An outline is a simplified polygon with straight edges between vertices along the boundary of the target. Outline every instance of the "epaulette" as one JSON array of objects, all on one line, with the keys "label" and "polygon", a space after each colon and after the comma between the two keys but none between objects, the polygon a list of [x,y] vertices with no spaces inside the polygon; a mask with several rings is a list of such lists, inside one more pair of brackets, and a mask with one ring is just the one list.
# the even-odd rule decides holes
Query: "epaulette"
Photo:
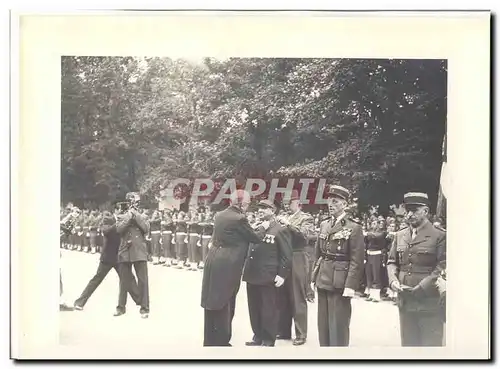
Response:
[{"label": "epaulette", "polygon": [[358,221],[350,217],[349,216],[348,220],[359,225],[362,225],[362,222],[360,221]]},{"label": "epaulette", "polygon": [[434,228],[435,228],[443,232],[447,232],[445,231],[447,230],[439,225],[437,225],[433,224]]}]

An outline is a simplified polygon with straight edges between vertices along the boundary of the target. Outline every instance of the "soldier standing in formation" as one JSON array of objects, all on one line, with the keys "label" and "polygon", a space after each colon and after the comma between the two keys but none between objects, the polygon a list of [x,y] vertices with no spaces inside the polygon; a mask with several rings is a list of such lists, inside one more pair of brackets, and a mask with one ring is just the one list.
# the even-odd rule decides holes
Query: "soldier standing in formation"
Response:
[{"label": "soldier standing in formation", "polygon": [[159,210],[155,210],[150,220],[151,245],[152,249],[152,257],[153,265],[157,265],[161,263],[159,258],[161,258],[163,262],[162,254],[162,250],[161,249],[162,245],[160,244],[161,234],[161,216]]},{"label": "soldier standing in formation", "polygon": [[188,257],[187,248],[187,244],[188,240],[187,235],[188,228],[186,217],[184,212],[180,211],[177,215],[176,219],[174,220],[176,228],[175,236],[176,254],[176,258],[177,264],[176,268],[181,269],[188,266],[187,255]]},{"label": "soldier standing in formation", "polygon": [[388,261],[388,271],[390,287],[398,293],[401,340],[402,346],[442,346],[443,340],[443,324],[440,312],[439,299],[440,295],[436,286],[436,282],[441,273],[446,269],[446,234],[444,230],[436,227],[428,220],[429,212],[429,202],[427,194],[415,192],[404,194],[404,204],[409,227],[402,229],[395,234],[389,254]]},{"label": "soldier standing in formation", "polygon": [[201,258],[200,248],[201,244],[200,239],[201,228],[199,225],[199,215],[197,211],[193,210],[190,216],[188,226],[189,224],[188,247],[188,261],[189,265],[188,270],[197,271]]},{"label": "soldier standing in formation", "polygon": [[361,226],[347,217],[345,212],[350,194],[348,190],[343,187],[334,185],[329,187],[328,196],[328,206],[331,219],[322,221],[316,245],[316,261],[312,280],[317,289],[318,297],[318,329],[320,346],[348,346],[350,334],[351,300],[362,281],[364,261],[364,239]]},{"label": "soldier standing in formation", "polygon": [[211,240],[214,227],[213,213],[208,208],[204,214],[203,213],[202,220],[200,224],[202,228],[201,251],[202,257],[201,255],[200,269],[203,269],[208,252],[209,248],[208,246]]},{"label": "soldier standing in formation", "polygon": [[279,224],[275,217],[276,207],[271,200],[262,200],[259,204],[259,215],[262,221],[257,231],[261,238],[257,242],[253,242],[250,246],[243,273],[243,281],[247,282],[247,295],[250,320],[254,335],[251,341],[247,342],[246,346],[274,346],[278,330],[279,309],[278,304],[278,289],[282,287],[289,275],[292,264],[292,243],[291,232]]},{"label": "soldier standing in formation", "polygon": [[169,267],[172,265],[175,265],[176,261],[175,258],[176,258],[174,238],[175,225],[174,225],[170,211],[165,211],[161,224],[162,244],[164,253],[165,261],[164,266]]},{"label": "soldier standing in formation", "polygon": [[372,225],[373,228],[367,232],[365,236],[366,250],[366,265],[365,263],[366,281],[367,285],[364,293],[368,295],[367,299],[374,302],[381,302],[381,296],[380,294],[383,287],[383,270],[384,258],[386,253],[387,247],[386,233],[384,224],[385,222],[383,216],[378,222]]},{"label": "soldier standing in formation", "polygon": [[284,286],[280,289],[279,298],[279,303],[280,309],[279,320],[278,339],[291,339],[291,328],[293,319],[295,327],[295,338],[292,345],[302,345],[306,342],[307,336],[307,287],[310,277],[311,272],[307,255],[305,249],[310,239],[316,239],[316,233],[314,227],[314,220],[311,215],[302,211],[298,193],[295,189],[291,194],[290,205],[291,215],[281,220],[281,222],[291,233],[291,241],[293,253],[292,256],[291,277],[286,279]]},{"label": "soldier standing in formation", "polygon": [[250,203],[250,196],[248,192],[242,190],[238,190],[230,196],[231,205],[223,211],[219,212],[215,218],[212,246],[209,250],[205,263],[203,274],[201,298],[201,306],[204,310],[204,346],[231,346],[230,342],[232,334],[232,320],[234,316],[236,296],[239,290],[244,263],[247,255],[250,242],[257,243],[261,242],[261,238],[253,230],[248,223],[245,213]]}]

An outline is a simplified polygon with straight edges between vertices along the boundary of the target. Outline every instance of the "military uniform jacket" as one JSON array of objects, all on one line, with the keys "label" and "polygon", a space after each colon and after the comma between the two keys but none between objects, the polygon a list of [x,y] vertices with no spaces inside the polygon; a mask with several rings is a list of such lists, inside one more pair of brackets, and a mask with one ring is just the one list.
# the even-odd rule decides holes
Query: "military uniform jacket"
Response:
[{"label": "military uniform jacket", "polygon": [[441,272],[446,269],[446,234],[444,230],[435,227],[427,220],[412,241],[411,227],[400,230],[396,233],[388,256],[388,270],[389,284],[395,281],[399,281],[402,284],[410,287],[421,286],[423,294],[417,298],[413,296],[407,296],[400,294],[400,306],[410,311],[432,311],[438,309],[439,293],[436,286],[436,281]]},{"label": "military uniform jacket", "polygon": [[103,215],[100,225],[99,225],[102,230],[104,237],[103,249],[101,253],[100,261],[104,263],[104,264],[113,265],[117,263],[117,257],[118,251],[120,244],[120,234],[117,232],[116,221],[112,214],[108,214],[104,216]]},{"label": "military uniform jacket", "polygon": [[346,288],[357,290],[363,277],[364,260],[365,250],[364,238],[361,225],[345,217],[334,224],[333,225],[331,220],[326,220],[321,223],[320,229],[315,248],[316,252],[316,264],[314,269],[312,278],[318,288],[330,291],[340,291]]},{"label": "military uniform jacket", "polygon": [[301,250],[312,240],[316,239],[316,232],[314,226],[314,218],[309,214],[300,210],[289,217],[288,220],[290,224],[289,228],[292,233],[292,246],[293,250]]},{"label": "military uniform jacket", "polygon": [[289,229],[285,228],[275,221],[270,224],[268,231],[264,231],[262,227],[257,231],[262,240],[258,243],[254,243],[250,244],[248,256],[246,260],[242,280],[252,284],[261,285],[273,284],[276,274],[285,279],[290,274],[292,259],[292,235]]},{"label": "military uniform jacket", "polygon": [[212,237],[212,247],[210,248],[206,258],[203,274],[201,298],[201,306],[206,309],[211,310],[219,310],[229,303],[230,299],[238,290],[240,285],[243,267],[248,252],[249,242],[259,243],[261,239],[250,226],[244,214],[236,207],[231,206],[217,214],[214,221],[214,229]]},{"label": "military uniform jacket", "polygon": [[149,222],[146,218],[139,214],[132,218],[129,214],[119,216],[116,227],[118,232],[121,236],[120,246],[118,252],[118,262],[128,262],[147,261],[147,257],[148,255],[145,237],[149,232]]}]

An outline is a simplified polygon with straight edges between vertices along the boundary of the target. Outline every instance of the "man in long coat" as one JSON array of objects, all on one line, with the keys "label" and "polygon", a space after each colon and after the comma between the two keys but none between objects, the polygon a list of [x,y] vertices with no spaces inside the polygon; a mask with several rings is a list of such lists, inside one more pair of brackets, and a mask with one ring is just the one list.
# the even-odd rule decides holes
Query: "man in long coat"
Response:
[{"label": "man in long coat", "polygon": [[230,346],[232,320],[234,315],[236,296],[240,286],[243,267],[250,243],[259,243],[261,239],[250,226],[245,216],[246,211],[250,203],[250,196],[247,191],[239,190],[231,196],[231,204],[226,210],[219,212],[215,218],[212,239],[212,246],[209,250],[206,258],[202,284],[201,305],[205,310],[204,320],[204,346]]}]

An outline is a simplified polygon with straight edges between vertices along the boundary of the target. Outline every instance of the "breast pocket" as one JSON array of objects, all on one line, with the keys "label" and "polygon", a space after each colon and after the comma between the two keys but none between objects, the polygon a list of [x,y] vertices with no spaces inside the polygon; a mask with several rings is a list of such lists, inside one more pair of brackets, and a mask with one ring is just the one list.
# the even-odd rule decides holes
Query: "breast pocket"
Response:
[{"label": "breast pocket", "polygon": [[349,266],[344,263],[340,263],[338,264],[334,264],[333,283],[333,287],[336,289],[344,289],[345,284],[347,277],[348,271],[348,267]]},{"label": "breast pocket", "polygon": [[418,248],[415,252],[416,256],[416,258],[415,262],[419,265],[428,266],[432,266],[436,264],[437,260],[437,251],[435,247],[420,247],[422,248]]},{"label": "breast pocket", "polygon": [[396,250],[398,258],[398,260],[400,264],[404,264],[408,263],[408,261],[405,255],[406,247],[407,246],[399,245],[398,245]]}]

